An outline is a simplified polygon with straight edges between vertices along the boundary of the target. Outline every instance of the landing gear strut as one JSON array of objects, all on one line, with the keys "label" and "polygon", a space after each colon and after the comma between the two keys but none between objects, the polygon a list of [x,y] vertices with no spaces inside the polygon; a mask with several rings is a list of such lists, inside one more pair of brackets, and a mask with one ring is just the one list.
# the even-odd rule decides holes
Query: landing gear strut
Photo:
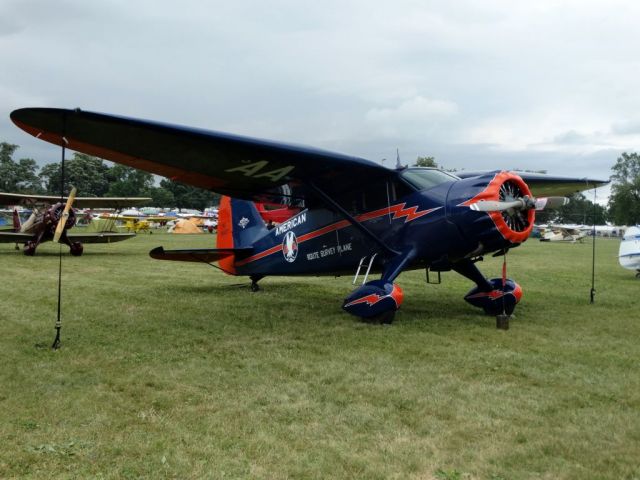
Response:
[{"label": "landing gear strut", "polygon": [[252,275],[251,277],[250,275],[251,283],[250,288],[252,292],[257,292],[260,290],[260,286],[258,285],[258,281],[263,278],[265,277],[261,275]]},{"label": "landing gear strut", "polygon": [[475,282],[477,286],[467,293],[465,300],[475,306],[483,309],[485,313],[496,317],[496,328],[505,330],[509,330],[509,321],[514,310],[522,295],[522,290],[520,286],[512,280],[506,278],[506,272],[503,268],[503,278],[496,278],[489,280],[484,277],[471,260],[463,260],[451,266],[456,272]]}]

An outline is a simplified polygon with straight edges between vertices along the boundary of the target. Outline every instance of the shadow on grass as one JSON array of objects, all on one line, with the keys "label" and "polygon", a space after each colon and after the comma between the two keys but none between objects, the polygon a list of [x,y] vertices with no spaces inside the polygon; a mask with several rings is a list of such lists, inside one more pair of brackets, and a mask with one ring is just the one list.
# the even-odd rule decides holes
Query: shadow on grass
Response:
[{"label": "shadow on grass", "polygon": [[[142,254],[139,252],[125,251],[119,252],[121,251],[106,252],[84,251],[81,257],[74,257],[63,249],[62,253],[64,257],[74,258],[95,257],[111,257],[115,255],[126,257],[131,257],[135,256],[138,257]],[[29,257],[23,254],[22,250],[19,251],[12,249],[10,250],[0,250],[0,256],[20,255],[27,258],[47,257],[50,258],[59,256],[59,252],[49,251],[37,251],[33,257]]]}]

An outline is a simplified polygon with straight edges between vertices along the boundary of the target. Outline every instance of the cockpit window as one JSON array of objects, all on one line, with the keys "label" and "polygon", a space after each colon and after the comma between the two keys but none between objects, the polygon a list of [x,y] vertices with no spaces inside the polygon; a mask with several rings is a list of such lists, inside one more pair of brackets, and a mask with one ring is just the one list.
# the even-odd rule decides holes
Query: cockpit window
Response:
[{"label": "cockpit window", "polygon": [[424,168],[409,168],[400,172],[400,176],[407,182],[418,190],[422,190],[429,189],[441,184],[458,180],[456,176],[438,169]]}]

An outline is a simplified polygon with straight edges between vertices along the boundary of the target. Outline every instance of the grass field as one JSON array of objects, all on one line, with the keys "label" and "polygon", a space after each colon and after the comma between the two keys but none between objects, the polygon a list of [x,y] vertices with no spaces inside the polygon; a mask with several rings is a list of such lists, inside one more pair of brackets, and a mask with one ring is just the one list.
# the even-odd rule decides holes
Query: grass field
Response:
[{"label": "grass field", "polygon": [[[114,245],[87,245],[83,258],[64,257],[62,350],[50,351],[56,310],[57,246],[48,243],[32,259],[13,251],[12,245],[0,245],[1,284],[0,335],[0,478],[181,478],[546,479],[640,479],[640,281],[616,264],[617,240],[602,240],[598,245],[596,304],[589,305],[591,244],[542,244],[534,239],[509,254],[509,275],[523,286],[524,297],[508,332],[495,329],[495,318],[483,316],[461,298],[473,285],[453,273],[444,273],[442,285],[424,285],[424,272],[405,273],[399,278],[406,300],[391,327],[363,324],[340,310],[342,300],[352,288],[349,278],[266,278],[257,294],[207,265],[152,261],[146,253],[153,247],[183,248],[212,246],[212,236],[152,234]],[[487,276],[499,276],[501,259],[489,259],[480,266]]]}]

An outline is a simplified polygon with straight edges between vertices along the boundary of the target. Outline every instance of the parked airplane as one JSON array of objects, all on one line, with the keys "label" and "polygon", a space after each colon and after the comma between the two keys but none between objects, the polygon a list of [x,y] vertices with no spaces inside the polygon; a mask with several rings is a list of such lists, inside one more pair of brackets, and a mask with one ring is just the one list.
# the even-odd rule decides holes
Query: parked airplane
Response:
[{"label": "parked airplane", "polygon": [[[523,293],[521,287],[507,277],[486,279],[475,265],[486,253],[502,254],[525,241],[533,229],[536,209],[564,205],[565,197],[534,198],[531,189],[541,195],[564,195],[607,183],[583,178],[564,178],[504,171],[460,177],[435,169],[409,168],[389,169],[364,159],[303,147],[148,121],[75,110],[29,108],[13,111],[10,117],[17,126],[40,139],[226,195],[220,204],[217,249],[165,250],[161,246],[151,251],[153,259],[214,262],[227,274],[249,276],[254,290],[259,280],[268,275],[334,275],[364,272],[364,282],[345,299],[343,309],[359,317],[390,322],[403,299],[402,289],[394,282],[403,270],[422,268],[438,272],[452,269],[477,284],[464,298],[489,314],[510,314]],[[302,211],[269,231],[252,201],[275,203]],[[370,272],[381,272],[381,279],[366,281]]]},{"label": "parked airplane", "polygon": [[619,252],[619,259],[620,265],[624,268],[637,271],[636,278],[640,278],[640,226],[634,226],[627,229],[620,245]]},{"label": "parked airplane", "polygon": [[59,241],[69,246],[71,255],[78,256],[83,253],[83,243],[110,243],[127,240],[136,234],[108,232],[84,233],[67,233],[75,225],[76,216],[71,204],[81,208],[120,208],[131,205],[145,203],[151,200],[150,198],[102,197],[75,197],[75,193],[61,202],[59,196],[37,195],[30,195],[11,193],[0,193],[0,204],[29,206],[32,211],[28,219],[22,223],[15,207],[13,214],[13,223],[14,231],[0,231],[0,243],[15,243],[17,248],[18,243],[24,243],[23,253],[33,257],[39,244],[45,241],[53,240],[60,220],[66,212],[67,217],[59,234]]},{"label": "parked airplane", "polygon": [[541,234],[540,241],[547,242],[569,242],[574,243],[578,242],[582,243],[590,228],[576,225],[551,225],[544,228],[544,230]]}]

